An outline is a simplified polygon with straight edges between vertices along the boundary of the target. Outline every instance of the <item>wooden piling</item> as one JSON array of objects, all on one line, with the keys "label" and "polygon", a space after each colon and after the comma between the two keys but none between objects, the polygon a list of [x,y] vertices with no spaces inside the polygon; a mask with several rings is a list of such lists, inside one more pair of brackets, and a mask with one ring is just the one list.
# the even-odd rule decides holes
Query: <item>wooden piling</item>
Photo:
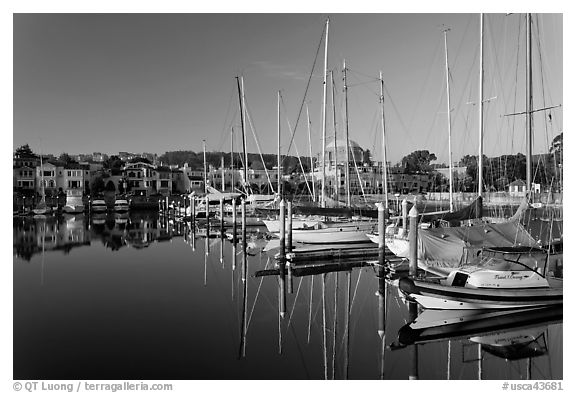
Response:
[{"label": "wooden piling", "polygon": [[243,249],[246,249],[246,208],[245,201],[243,198],[241,201],[241,218],[242,224],[241,222],[242,228],[242,245]]},{"label": "wooden piling", "polygon": [[206,236],[209,237],[210,235],[210,230],[209,211],[209,199],[207,195],[205,198],[205,210],[206,222],[205,220],[206,226]]},{"label": "wooden piling", "polygon": [[165,210],[166,214],[169,214],[169,198],[167,195],[165,198],[165,206],[166,206]]},{"label": "wooden piling", "polygon": [[222,197],[220,200],[220,229],[222,233],[224,230],[224,200]]},{"label": "wooden piling", "polygon": [[[287,205],[287,225],[288,223],[286,238],[286,244],[287,252],[291,253],[292,251],[292,202],[288,200]],[[290,289],[289,293],[292,293]],[[289,285],[291,284],[290,282]]]},{"label": "wooden piling", "polygon": [[379,264],[383,267],[385,264],[385,240],[384,242],[385,236],[385,207],[383,203],[377,203],[378,215],[378,236],[379,260],[378,258]]},{"label": "wooden piling", "polygon": [[408,203],[406,197],[402,202],[402,227],[404,231],[404,233],[406,233],[407,227],[408,212],[407,207]]},{"label": "wooden piling", "polygon": [[288,282],[287,284],[288,288],[288,293],[291,294],[293,293],[293,270],[291,262],[286,264],[287,270],[287,277]]},{"label": "wooden piling", "polygon": [[233,244],[237,243],[236,242],[237,234],[237,219],[236,204],[236,200],[234,197],[232,200],[232,226],[233,240]]},{"label": "wooden piling", "polygon": [[194,228],[196,217],[196,200],[195,196],[191,196],[191,219],[192,225]]},{"label": "wooden piling", "polygon": [[179,200],[177,203],[177,208],[176,212],[175,217],[180,217],[181,215],[181,203]]},{"label": "wooden piling", "polygon": [[412,277],[416,277],[417,273],[418,247],[418,212],[415,204],[409,212],[410,225],[409,230],[409,275]]},{"label": "wooden piling", "polygon": [[286,230],[285,223],[285,203],[283,199],[282,199],[279,204],[280,226],[280,251],[279,249],[280,262],[283,263],[285,262],[285,234]]}]

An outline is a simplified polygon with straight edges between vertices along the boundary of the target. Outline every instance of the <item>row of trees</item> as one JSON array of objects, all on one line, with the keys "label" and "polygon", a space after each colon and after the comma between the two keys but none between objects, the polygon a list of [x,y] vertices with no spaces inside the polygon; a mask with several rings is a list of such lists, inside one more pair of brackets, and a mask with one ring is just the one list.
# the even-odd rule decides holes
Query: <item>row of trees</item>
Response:
[{"label": "row of trees", "polygon": [[[199,170],[203,168],[204,162],[204,157],[203,152],[183,151],[171,151],[165,153],[159,157],[159,161],[166,165],[174,165],[183,166],[185,162],[191,167]],[[248,153],[248,168],[255,169],[264,169],[264,166],[269,169],[277,166],[277,155],[273,154],[263,154],[261,158],[260,154]],[[230,167],[232,158],[230,153],[216,152],[206,152],[206,159],[207,165],[211,165],[218,168],[221,164],[222,156],[224,159],[224,167]],[[293,156],[282,156],[282,161],[283,173],[287,174],[292,173],[301,173],[302,171],[298,158]],[[234,168],[243,168],[244,154],[235,152],[234,155]],[[310,157],[301,157],[303,171],[310,171]]]}]

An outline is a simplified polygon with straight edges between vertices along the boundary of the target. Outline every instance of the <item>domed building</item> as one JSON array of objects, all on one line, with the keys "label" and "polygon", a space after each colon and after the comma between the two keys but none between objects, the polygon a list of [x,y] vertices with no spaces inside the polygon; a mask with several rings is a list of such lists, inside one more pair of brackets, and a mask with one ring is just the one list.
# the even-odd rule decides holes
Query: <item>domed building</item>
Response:
[{"label": "domed building", "polygon": [[[336,142],[332,141],[326,145],[326,166],[333,166],[336,161],[340,165],[345,163],[347,158],[346,155],[346,139],[337,139]],[[355,160],[359,166],[363,162],[364,151],[356,141],[349,140],[350,152],[349,159],[352,166]],[[320,153],[319,158],[319,163],[321,166],[322,153]]]}]

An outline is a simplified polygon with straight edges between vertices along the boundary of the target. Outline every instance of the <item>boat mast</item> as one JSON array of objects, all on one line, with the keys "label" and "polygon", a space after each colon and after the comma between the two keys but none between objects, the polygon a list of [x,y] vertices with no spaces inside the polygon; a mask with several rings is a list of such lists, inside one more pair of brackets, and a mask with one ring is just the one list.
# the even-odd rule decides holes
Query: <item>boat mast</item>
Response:
[{"label": "boat mast", "polygon": [[327,79],[328,45],[329,18],[327,18],[326,23],[325,48],[324,61],[323,84],[323,94],[322,117],[322,172],[321,195],[321,206],[326,207],[325,183],[326,173],[326,109]]},{"label": "boat mast", "polygon": [[277,128],[277,193],[281,198],[281,140],[281,131],[280,108],[280,91],[278,91],[277,104],[278,119]]},{"label": "boat mast", "polygon": [[345,169],[345,179],[346,195],[347,199],[346,202],[347,208],[351,206],[350,184],[349,173],[349,163],[350,159],[349,154],[350,147],[349,140],[349,133],[348,114],[347,81],[347,73],[345,59],[343,62],[343,79],[344,83],[345,103],[345,126],[346,152],[345,156],[346,160]]},{"label": "boat mast", "polygon": [[203,152],[204,170],[204,192],[207,193],[207,173],[206,154],[206,142],[207,141],[203,140]]},{"label": "boat mast", "polygon": [[382,167],[382,175],[383,187],[384,201],[385,211],[388,211],[388,197],[387,174],[387,168],[386,145],[385,118],[384,103],[384,84],[381,70],[379,75],[380,79],[380,94],[381,106],[382,138],[382,160],[383,158]]},{"label": "boat mast", "polygon": [[334,98],[335,96],[335,87],[334,83],[333,70],[330,71],[331,83],[331,97],[333,113],[334,140],[334,161],[335,185],[334,183],[335,191],[335,199],[338,203],[339,197],[339,181],[338,170],[337,149],[338,151],[337,144],[337,140],[336,117],[336,111]]},{"label": "boat mast", "polygon": [[[312,147],[311,132],[310,123],[311,125],[310,119],[308,103],[306,103],[307,118],[308,132],[309,145],[310,163],[310,168],[313,176],[314,172],[314,169],[312,151]],[[315,182],[315,178],[316,177],[312,176],[312,193],[313,201],[316,202]]]},{"label": "boat mast", "polygon": [[454,209],[453,204],[453,165],[452,161],[451,140],[451,119],[450,96],[449,73],[448,56],[447,33],[450,29],[445,29],[444,32],[445,54],[446,76],[447,100],[448,127],[448,135],[449,175],[449,209],[452,213]]},{"label": "boat mast", "polygon": [[240,112],[241,122],[242,138],[244,154],[244,163],[243,167],[244,175],[244,184],[247,195],[249,191],[248,182],[248,161],[246,145],[245,128],[245,108],[243,78],[241,77],[236,77],[239,97]]},{"label": "boat mast", "polygon": [[478,195],[482,197],[483,169],[483,76],[484,72],[483,45],[484,37],[483,33],[484,21],[484,16],[482,12],[480,15],[480,64],[479,87],[479,147],[478,170]]},{"label": "boat mast", "polygon": [[531,20],[531,14],[527,12],[526,17],[526,93],[526,148],[527,152],[526,159],[526,185],[528,192],[531,192],[532,184],[532,176],[531,172],[532,162],[532,113],[533,107],[532,88],[532,55]]}]

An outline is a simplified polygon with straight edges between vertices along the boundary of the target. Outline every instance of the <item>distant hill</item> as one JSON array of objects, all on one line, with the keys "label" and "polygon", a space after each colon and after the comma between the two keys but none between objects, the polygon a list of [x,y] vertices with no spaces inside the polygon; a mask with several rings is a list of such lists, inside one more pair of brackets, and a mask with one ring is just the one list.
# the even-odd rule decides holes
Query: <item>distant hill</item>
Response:
[{"label": "distant hill", "polygon": [[[187,162],[189,167],[199,170],[203,169],[203,152],[183,151],[171,151],[165,153],[158,157],[159,162],[163,165],[175,165],[182,166]],[[266,168],[270,170],[277,166],[277,155],[273,154],[263,154],[264,165],[259,154],[249,153],[248,158],[249,163],[248,167],[252,169],[263,169],[265,164]],[[221,163],[221,158],[224,157],[224,167],[230,167],[231,160],[231,156],[229,152],[206,152],[206,158],[207,164],[216,167],[220,167]],[[301,168],[297,157],[294,156],[282,157],[284,169],[283,173],[287,174],[296,172],[297,173],[301,172]],[[239,153],[234,153],[234,166],[237,168],[242,168],[243,154]],[[301,157],[302,165],[305,171],[310,171],[310,157]]]}]

